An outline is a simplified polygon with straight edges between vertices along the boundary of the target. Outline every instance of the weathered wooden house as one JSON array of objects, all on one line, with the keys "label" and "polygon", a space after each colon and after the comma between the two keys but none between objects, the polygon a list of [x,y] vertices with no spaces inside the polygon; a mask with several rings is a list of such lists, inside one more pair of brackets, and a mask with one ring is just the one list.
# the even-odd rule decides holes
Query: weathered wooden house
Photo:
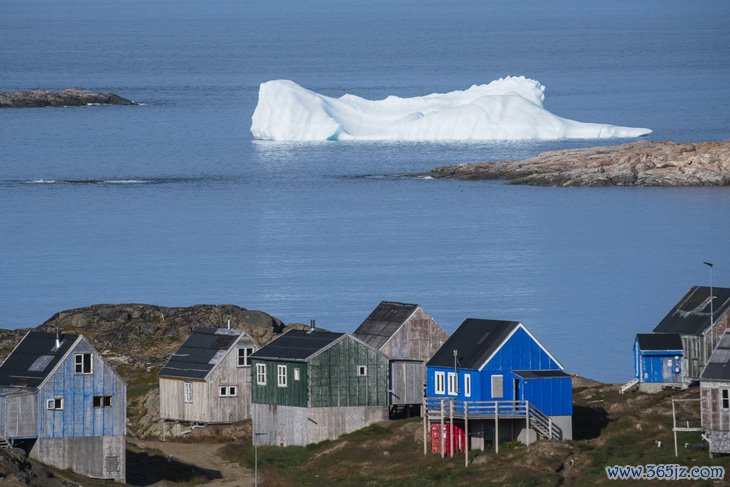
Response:
[{"label": "weathered wooden house", "polygon": [[250,418],[251,390],[251,358],[254,352],[259,349],[258,343],[241,329],[200,327],[195,330],[169,359],[159,373],[160,399],[160,416],[163,421],[163,428],[167,429],[165,422],[172,422],[171,434],[180,432],[173,426],[180,423],[211,424],[231,423]]},{"label": "weathered wooden house", "polygon": [[[672,333],[680,335],[683,343],[683,365],[682,369],[686,380],[694,380],[698,379],[713,350],[717,345],[724,332],[730,327],[730,288],[713,288],[714,301],[710,297],[710,288],[702,286],[693,286],[654,329],[653,333]],[[713,312],[711,317],[711,308]]]},{"label": "weathered wooden house", "polygon": [[469,443],[468,448],[485,448],[486,443],[498,446],[499,441],[519,440],[526,443],[533,441],[539,436],[551,439],[572,440],[572,379],[553,355],[520,322],[476,319],[465,320],[427,364],[427,396],[425,400],[427,411],[424,422],[424,437],[429,421],[437,430],[439,423],[443,431],[445,421],[464,430]]},{"label": "weathered wooden house", "polygon": [[721,338],[718,345],[712,353],[700,377],[701,426],[704,432],[704,437],[708,441],[710,453],[730,453],[730,332],[726,332]]},{"label": "weathered wooden house", "polygon": [[667,387],[684,387],[683,376],[683,343],[680,335],[675,333],[655,333],[651,334],[637,334],[634,343],[634,378],[638,382],[639,390],[652,393],[657,392]]},{"label": "weathered wooden house", "polygon": [[0,437],[3,442],[27,447],[31,458],[60,469],[68,469],[90,477],[124,482],[126,474],[126,383],[83,336],[71,334],[57,334],[41,332],[29,332],[0,366]]},{"label": "weathered wooden house", "polygon": [[389,359],[389,399],[392,413],[401,408],[411,406],[416,408],[420,407],[424,393],[425,379],[425,364],[447,339],[448,335],[438,323],[420,306],[416,304],[382,301],[352,334],[366,344],[384,353]]},{"label": "weathered wooden house", "polygon": [[280,445],[305,445],[331,439],[366,426],[377,421],[388,419],[388,358],[383,354],[350,335],[314,330],[291,330],[266,345],[253,354],[252,408],[253,430],[257,444]]}]

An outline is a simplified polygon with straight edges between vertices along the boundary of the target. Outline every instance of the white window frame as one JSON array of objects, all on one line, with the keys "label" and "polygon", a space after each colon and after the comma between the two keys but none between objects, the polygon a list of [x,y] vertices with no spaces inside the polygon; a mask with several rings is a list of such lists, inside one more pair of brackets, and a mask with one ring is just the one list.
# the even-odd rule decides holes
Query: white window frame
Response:
[{"label": "white window frame", "polygon": [[259,364],[256,364],[256,381],[257,385],[265,386],[266,384],[266,364],[261,363],[257,363]]},{"label": "white window frame", "polygon": [[720,402],[721,400],[721,409],[726,410],[730,409],[730,390],[728,389],[721,389]]},{"label": "white window frame", "polygon": [[228,386],[224,385],[220,385],[222,386],[219,386],[219,397],[228,397]]},{"label": "white window frame", "polygon": [[[254,350],[252,347],[243,347],[237,349],[237,367],[248,367],[251,365],[250,361],[250,357]],[[241,356],[241,351],[243,351],[243,356]],[[243,363],[240,362],[243,357]]]},{"label": "white window frame", "polygon": [[448,395],[458,395],[458,376],[456,372],[447,372],[447,383]]},{"label": "white window frame", "polygon": [[365,365],[358,365],[357,368],[357,376],[359,377],[363,377],[367,376],[367,366]]},{"label": "white window frame", "polygon": [[[491,388],[490,392],[493,399],[504,398],[504,376],[500,374],[491,375],[491,382],[490,384]],[[496,380],[499,380],[500,386],[501,391],[499,396],[495,395],[495,384]]]},{"label": "white window frame", "polygon": [[237,395],[237,386],[228,385],[228,397],[236,397]]},{"label": "white window frame", "polygon": [[294,381],[300,381],[300,370],[298,367],[293,369],[293,375]]},{"label": "white window frame", "polygon": [[277,367],[277,387],[283,388],[287,387],[288,379],[287,369],[287,365],[278,364]]},{"label": "white window frame", "polygon": [[188,404],[192,404],[193,402],[193,392],[192,383],[190,382],[184,382],[184,403]]},{"label": "white window frame", "polygon": [[236,397],[237,395],[237,386],[231,385],[219,385],[219,397]]},{"label": "white window frame", "polygon": [[465,372],[464,377],[464,396],[467,397],[471,397],[471,375]]},{"label": "white window frame", "polygon": [[[54,398],[48,399],[46,402],[46,409],[49,410],[63,410],[64,408],[64,398],[62,397],[56,397]],[[56,405],[56,401],[60,401],[58,408]]]},{"label": "white window frame", "polygon": [[[88,375],[93,374],[93,354],[89,352],[85,352],[83,353],[76,353],[74,356],[74,374]],[[84,358],[87,354],[90,357],[89,362],[89,370],[85,372],[84,365]]]},{"label": "white window frame", "polygon": [[445,394],[445,373],[441,371],[436,371],[434,374],[434,390],[435,394]]}]

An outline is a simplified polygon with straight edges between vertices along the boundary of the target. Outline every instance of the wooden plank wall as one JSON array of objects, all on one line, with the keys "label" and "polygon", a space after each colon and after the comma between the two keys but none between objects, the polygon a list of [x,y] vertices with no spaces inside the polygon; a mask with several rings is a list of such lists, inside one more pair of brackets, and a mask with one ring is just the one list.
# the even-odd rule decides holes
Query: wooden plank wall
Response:
[{"label": "wooden plank wall", "polygon": [[721,396],[721,390],[726,389],[730,390],[730,383],[723,382],[703,381],[700,384],[701,411],[702,425],[703,429],[707,430],[722,431],[730,431],[730,409],[722,409]]},{"label": "wooden plank wall", "polygon": [[6,429],[3,436],[11,438],[33,438],[37,436],[38,432],[38,412],[37,393],[12,395],[5,398],[6,402]]},{"label": "wooden plank wall", "polygon": [[[255,359],[251,369],[252,377],[252,402],[260,404],[273,404],[287,406],[307,407],[308,403],[308,365],[304,362],[295,362]],[[281,387],[277,386],[278,365],[285,365],[287,369],[287,387]],[[259,385],[256,381],[256,364],[264,364],[266,368],[266,385]],[[299,368],[300,380],[296,381],[293,374]]]},{"label": "wooden plank wall", "polygon": [[392,405],[421,404],[424,394],[425,374],[425,365],[423,362],[411,361],[399,361],[393,360],[390,364],[390,390],[391,388],[390,400]]},{"label": "wooden plank wall", "polygon": [[400,328],[380,349],[384,353],[393,359],[412,359],[424,361],[428,361],[443,344],[448,339],[448,335],[434,319],[419,306],[416,310]]}]

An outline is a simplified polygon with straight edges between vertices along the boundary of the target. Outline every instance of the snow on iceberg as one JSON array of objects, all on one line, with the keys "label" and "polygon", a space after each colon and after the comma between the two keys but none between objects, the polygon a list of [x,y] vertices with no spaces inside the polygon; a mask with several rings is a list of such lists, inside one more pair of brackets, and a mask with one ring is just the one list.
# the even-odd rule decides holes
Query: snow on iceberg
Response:
[{"label": "snow on iceberg", "polygon": [[251,131],[255,139],[281,141],[370,140],[427,141],[472,140],[583,139],[638,137],[652,132],[648,129],[579,122],[556,116],[543,108],[545,88],[537,81],[521,77],[506,77],[487,84],[473,86],[467,90],[409,98],[390,96],[382,100],[368,100],[354,95],[346,94],[339,98],[328,97],[306,89],[289,80],[273,80],[261,84],[258,103],[252,117]]}]

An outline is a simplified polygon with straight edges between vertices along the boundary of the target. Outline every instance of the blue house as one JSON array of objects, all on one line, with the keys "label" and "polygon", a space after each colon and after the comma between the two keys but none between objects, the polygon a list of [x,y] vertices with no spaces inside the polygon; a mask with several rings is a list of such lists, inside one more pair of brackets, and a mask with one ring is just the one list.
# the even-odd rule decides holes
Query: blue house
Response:
[{"label": "blue house", "polygon": [[645,392],[657,392],[665,387],[683,387],[683,343],[680,335],[675,333],[653,333],[651,334],[637,334],[634,343],[634,364],[635,368],[634,375],[639,384],[639,389]]},{"label": "blue house", "polygon": [[467,437],[471,439],[471,447],[484,446],[493,434],[495,446],[499,440],[519,440],[529,442],[539,436],[552,439],[572,439],[572,377],[564,372],[562,364],[519,322],[476,319],[469,318],[464,321],[427,364],[426,408],[432,421],[437,416],[443,402],[448,403],[450,418],[452,402],[455,411],[453,417],[460,420],[465,416],[469,417]]},{"label": "blue house", "polygon": [[23,447],[28,450],[31,458],[60,469],[67,469],[91,477],[125,482],[126,472],[126,383],[82,335],[28,332],[0,366],[0,443]]}]

